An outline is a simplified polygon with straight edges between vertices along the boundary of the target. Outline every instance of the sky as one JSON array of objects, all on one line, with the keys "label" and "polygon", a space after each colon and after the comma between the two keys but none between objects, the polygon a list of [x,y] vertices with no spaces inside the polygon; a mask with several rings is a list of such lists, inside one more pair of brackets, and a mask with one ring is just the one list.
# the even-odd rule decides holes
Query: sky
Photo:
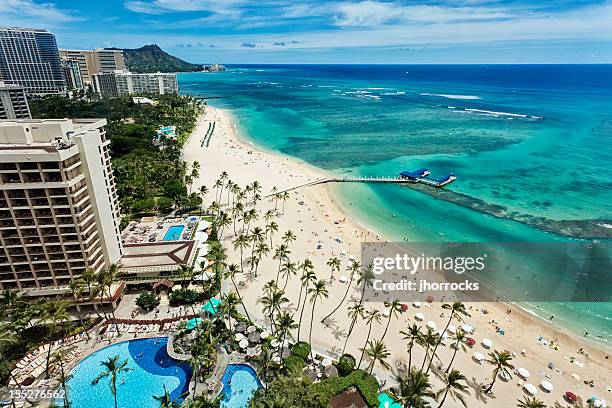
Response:
[{"label": "sky", "polygon": [[60,48],[93,48],[106,47],[133,48],[154,42],[168,52],[194,63],[407,63],[612,63],[612,0],[433,0],[427,1],[385,0],[128,0],[0,0],[0,26],[18,26],[46,28],[56,34]]}]

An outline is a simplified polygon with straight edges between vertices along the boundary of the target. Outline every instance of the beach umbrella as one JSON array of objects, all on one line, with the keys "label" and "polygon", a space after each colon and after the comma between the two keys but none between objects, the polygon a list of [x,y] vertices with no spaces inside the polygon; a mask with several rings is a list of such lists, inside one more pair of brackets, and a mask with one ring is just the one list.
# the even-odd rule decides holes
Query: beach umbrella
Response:
[{"label": "beach umbrella", "polygon": [[246,325],[242,322],[240,322],[236,324],[235,329],[238,332],[244,332],[246,329]]},{"label": "beach umbrella", "polygon": [[418,313],[415,315],[415,319],[419,321],[423,321],[425,317],[424,316],[422,313]]},{"label": "beach umbrella", "polygon": [[471,325],[465,324],[464,323],[461,327],[461,328],[464,332],[472,334],[474,330],[474,329]]},{"label": "beach umbrella", "polygon": [[270,335],[270,334],[265,328],[260,334],[262,339],[267,339]]},{"label": "beach umbrella", "polygon": [[255,331],[248,334],[248,340],[253,343],[258,343],[261,339],[261,338],[260,334],[256,331]]},{"label": "beach umbrella", "polygon": [[349,260],[353,261],[357,259],[356,258],[355,255],[350,254],[352,255],[349,256]]},{"label": "beach umbrella", "polygon": [[481,353],[477,352],[476,351],[473,355],[473,357],[478,363],[482,363],[480,362],[484,361],[484,357]]},{"label": "beach umbrella", "polygon": [[472,338],[468,338],[467,341],[468,346],[473,347],[476,343],[475,339]]},{"label": "beach umbrella", "polygon": [[332,365],[333,363],[333,361],[329,358],[325,358],[322,362],[323,367],[328,367]]},{"label": "beach umbrella", "polygon": [[243,349],[247,348],[249,344],[249,342],[246,338],[244,339],[239,342],[239,347]]},{"label": "beach umbrella", "polygon": [[524,379],[525,379],[529,378],[530,374],[528,370],[524,368],[520,367],[522,368],[517,369],[517,374],[523,378]]},{"label": "beach umbrella", "polygon": [[242,340],[245,338],[244,334],[240,333],[236,333],[234,337],[236,341],[240,342]]},{"label": "beach umbrella", "polygon": [[484,339],[482,342],[483,347],[489,349],[493,346],[493,342],[489,339]]},{"label": "beach umbrella", "polygon": [[[390,396],[386,393],[381,393],[378,395],[378,399],[379,403],[378,408],[401,408],[401,405],[398,403]],[[430,406],[434,406],[436,405],[432,405]]]},{"label": "beach umbrella", "polygon": [[413,306],[417,308],[419,308],[421,306],[421,302],[416,301],[412,303]]},{"label": "beach umbrella", "polygon": [[337,368],[333,365],[332,365],[325,367],[323,371],[324,376],[327,378],[337,377],[338,376],[338,372]]},{"label": "beach umbrella", "polygon": [[276,348],[278,348],[280,346],[280,342],[276,339],[273,339],[270,343],[271,347]]},{"label": "beach umbrella", "polygon": [[407,304],[403,304],[402,302],[401,307],[403,312],[405,312],[408,310],[408,306]]},{"label": "beach umbrella", "polygon": [[343,275],[339,277],[339,282],[344,283],[348,282],[348,278],[344,275]]},{"label": "beach umbrella", "polygon": [[281,353],[280,353],[282,358],[286,358],[290,356],[291,355],[291,351],[289,347],[285,346],[284,348],[283,346]]},{"label": "beach umbrella", "polygon": [[203,320],[200,318],[192,318],[187,322],[186,327],[187,330],[192,330],[196,328],[199,325],[203,323]]},{"label": "beach umbrella", "polygon": [[213,297],[214,298],[210,298],[208,302],[203,306],[202,305],[202,310],[210,314],[210,315],[214,315],[216,314],[218,310],[218,306],[220,305],[221,301]]},{"label": "beach umbrella", "polygon": [[572,403],[576,402],[578,399],[577,395],[570,391],[566,391],[564,395],[567,400]]},{"label": "beach umbrella", "polygon": [[389,317],[390,315],[390,311],[387,309],[385,309],[382,314],[383,314],[384,317]]},{"label": "beach umbrella", "polygon": [[256,327],[254,326],[249,326],[246,330],[247,333],[251,333],[255,331],[256,329]]},{"label": "beach umbrella", "polygon": [[435,322],[432,321],[428,321],[426,324],[427,327],[433,330],[435,330],[437,326],[436,326]]},{"label": "beach umbrella", "polygon": [[527,393],[528,393],[531,395],[536,395],[538,391],[534,385],[529,383],[526,383],[523,387]]},{"label": "beach umbrella", "polygon": [[449,325],[447,329],[447,331],[453,334],[455,334],[457,329],[456,328],[454,325]]},{"label": "beach umbrella", "polygon": [[303,375],[313,381],[316,380],[317,376],[316,372],[313,369],[309,368],[305,368],[303,372]]},{"label": "beach umbrella", "polygon": [[543,390],[547,392],[552,392],[554,389],[553,385],[549,382],[545,380],[543,381],[542,381],[540,385]]}]

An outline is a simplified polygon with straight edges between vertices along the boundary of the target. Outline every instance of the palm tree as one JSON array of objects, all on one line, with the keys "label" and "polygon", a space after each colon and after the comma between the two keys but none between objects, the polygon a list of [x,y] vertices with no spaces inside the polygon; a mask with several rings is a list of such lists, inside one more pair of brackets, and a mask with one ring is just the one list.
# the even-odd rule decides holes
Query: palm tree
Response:
[{"label": "palm tree", "polygon": [[453,400],[458,401],[465,407],[467,407],[464,396],[464,394],[468,394],[467,387],[464,383],[467,378],[457,370],[453,369],[450,373],[444,373],[442,377],[444,387],[436,394],[436,399],[442,398],[438,408],[442,408],[449,394]]},{"label": "palm tree", "polygon": [[[69,315],[67,311],[68,305],[67,301],[58,300],[46,302],[43,307],[40,319],[45,322],[47,326],[47,339],[49,344],[57,334],[63,323],[69,319]],[[45,374],[46,378],[49,378],[49,370],[51,354],[51,348],[50,346],[47,353]]]},{"label": "palm tree", "polygon": [[203,204],[205,195],[208,193],[208,189],[207,186],[203,185],[199,187],[199,194],[201,198],[200,213],[204,212],[203,211]]},{"label": "palm tree", "polygon": [[[365,292],[368,287],[372,287],[375,276],[373,272],[372,265],[369,265],[367,268],[361,269],[358,273],[359,276],[357,280],[357,286],[361,288],[361,293],[359,301],[362,305],[365,297]],[[403,309],[400,311],[403,312]]]},{"label": "palm tree", "polygon": [[247,309],[245,305],[242,297],[239,291],[238,286],[236,283],[235,278],[237,274],[242,272],[239,267],[235,264],[230,264],[227,268],[224,275],[225,279],[229,278],[233,285],[244,311],[247,318],[252,325],[252,322],[248,313]]},{"label": "palm tree", "polygon": [[291,276],[295,276],[297,273],[297,268],[295,264],[296,263],[291,262],[288,260],[286,260],[281,269],[281,273],[284,278],[285,278],[285,282],[282,290],[286,290],[287,285],[289,280]]},{"label": "palm tree", "polygon": [[429,381],[429,376],[422,371],[414,368],[407,373],[402,373],[396,376],[397,388],[396,386],[398,392],[393,394],[393,397],[401,403],[403,407],[412,408],[425,408],[430,406],[425,402],[425,398],[434,398],[435,396],[431,389],[431,385]]},{"label": "palm tree", "polygon": [[[100,273],[101,277],[101,282],[103,292],[105,287],[106,288],[111,306],[111,314],[113,318],[115,329],[120,336],[121,334],[119,327],[115,314],[116,305],[113,299],[113,295],[111,292],[111,288],[113,283],[116,279],[118,274],[118,266],[115,264],[111,264],[109,268],[102,273]],[[193,268],[190,269],[193,271]]]},{"label": "palm tree", "polygon": [[509,371],[515,368],[510,362],[513,358],[510,352],[506,351],[500,352],[496,350],[493,352],[489,353],[489,359],[486,360],[486,362],[494,366],[493,379],[490,385],[485,391],[485,393],[490,393],[495,383],[500,372],[505,375],[509,375]]},{"label": "palm tree", "polygon": [[[463,317],[468,317],[470,316],[466,309],[464,303],[456,301],[451,304],[444,303],[441,307],[446,310],[450,310],[449,318],[445,327],[442,333],[445,333],[453,319],[456,318],[460,323],[463,319]],[[434,345],[430,362],[430,364],[427,368],[426,373],[428,373],[433,363],[433,359],[436,354],[437,349],[442,341],[442,336],[440,336],[437,343]]]},{"label": "palm tree", "polygon": [[[315,284],[317,277],[313,270],[307,269],[303,269],[302,276],[301,275],[300,300],[302,296],[302,290],[304,293],[303,305],[301,305],[300,314],[298,325],[298,334],[297,339],[299,343],[300,340],[301,327],[303,315],[306,305],[307,296],[309,289],[310,284]],[[297,307],[300,307],[299,302]]]},{"label": "palm tree", "polygon": [[[429,352],[435,345],[438,341],[439,334],[433,332],[431,328],[427,326],[427,330],[425,334],[416,340],[419,345],[425,349],[425,355],[420,369],[423,370],[426,364],[429,357]],[[434,357],[432,354],[431,360],[432,362]]]},{"label": "palm tree", "polygon": [[281,347],[284,345],[287,338],[287,336],[292,337],[291,332],[298,327],[298,326],[294,319],[292,314],[286,311],[284,311],[277,315],[276,320],[276,324],[277,334],[280,340]]},{"label": "palm tree", "polygon": [[59,378],[63,391],[64,408],[68,408],[70,407],[67,382],[72,378],[72,374],[67,374],[65,371],[65,366],[64,362],[69,352],[75,349],[75,346],[68,348],[60,349],[55,352],[52,357],[52,363],[59,365],[60,369],[60,376]]},{"label": "palm tree", "polygon": [[225,228],[229,226],[232,222],[232,220],[230,216],[225,212],[224,211],[220,211],[219,215],[216,219],[216,224],[219,229],[219,233],[218,238],[220,242],[222,239]]},{"label": "palm tree", "polygon": [[448,373],[451,368],[457,353],[459,349],[465,352],[467,351],[466,342],[468,338],[466,333],[462,329],[457,329],[455,334],[453,336],[453,348],[454,350],[453,355],[445,372]]},{"label": "palm tree", "polygon": [[399,314],[404,313],[401,302],[396,299],[390,302],[386,301],[385,300],[384,304],[388,312],[388,316],[386,326],[383,334],[380,339],[382,341],[385,337],[387,333],[390,323],[393,317],[397,317]]},{"label": "palm tree", "polygon": [[89,299],[92,303],[94,307],[95,312],[98,317],[101,318],[101,316],[99,312],[98,307],[95,301],[97,294],[97,287],[96,283],[97,279],[96,276],[96,272],[92,269],[88,267],[82,273],[80,278],[84,283],[87,286]]},{"label": "palm tree", "polygon": [[326,316],[321,320],[321,324],[322,323],[334,314],[341,306],[344,302],[351,288],[354,277],[355,272],[357,272],[361,267],[360,263],[354,260],[347,270],[351,271],[350,272],[350,276],[348,284],[345,292],[339,304]]},{"label": "palm tree", "polygon": [[132,369],[128,367],[128,361],[127,359],[122,362],[119,361],[120,357],[119,354],[100,363],[105,368],[97,377],[92,380],[91,384],[94,386],[98,384],[101,379],[108,377],[110,386],[114,399],[114,404],[115,408],[118,408],[117,395],[117,380],[120,375],[132,370]]},{"label": "palm tree", "polygon": [[345,341],[342,352],[342,356],[345,353],[346,347],[349,339],[354,329],[358,317],[363,317],[364,311],[364,306],[356,301],[353,305],[348,308],[348,315],[351,320],[349,328],[346,336]]},{"label": "palm tree", "polygon": [[418,343],[422,337],[421,327],[416,325],[417,324],[412,324],[412,326],[409,326],[408,331],[400,331],[400,334],[404,335],[403,339],[408,341],[407,349],[409,358],[408,361],[408,371],[410,372],[412,368],[412,353],[415,343],[418,344]]},{"label": "palm tree", "polygon": [[[180,264],[179,267],[176,272],[180,277],[181,279],[180,284],[183,289],[187,287],[188,286],[188,282],[192,279],[194,272],[194,268],[185,264]],[[186,283],[187,280],[187,285]]]},{"label": "palm tree", "polygon": [[248,248],[249,246],[249,240],[246,234],[240,234],[233,242],[234,250],[239,249],[240,251],[240,266],[241,268],[244,264],[243,253],[244,249]]},{"label": "palm tree", "polygon": [[268,255],[270,251],[270,249],[267,244],[268,243],[263,242],[259,242],[258,244],[257,242],[255,249],[254,254],[256,261],[255,265],[254,266],[254,276],[257,277],[258,267],[260,262],[263,257]]},{"label": "palm tree", "polygon": [[331,270],[330,279],[333,279],[334,275],[334,272],[339,272],[341,264],[341,262],[339,258],[335,257],[330,257],[326,264]]},{"label": "palm tree", "polygon": [[261,302],[263,306],[264,314],[268,316],[271,326],[274,335],[275,329],[275,320],[274,316],[276,312],[280,313],[280,308],[282,304],[289,302],[289,299],[285,297],[284,291],[280,289],[273,285],[273,281],[270,281],[271,284],[265,295],[261,298]]},{"label": "palm tree", "polygon": [[278,282],[283,261],[287,260],[291,252],[286,244],[280,244],[275,250],[273,257],[274,260],[278,260],[278,267],[276,281],[278,285]]},{"label": "palm tree", "polygon": [[386,369],[390,369],[390,365],[385,361],[389,358],[390,354],[385,345],[382,341],[378,340],[370,340],[367,347],[363,349],[365,353],[370,359],[370,363],[368,369],[369,374],[372,374],[374,367],[376,362],[378,362]]},{"label": "palm tree", "polygon": [[371,334],[372,326],[374,322],[380,323],[381,317],[382,315],[379,310],[375,309],[370,309],[364,313],[364,317],[368,328],[368,332],[365,341],[364,347],[360,349],[361,351],[361,355],[357,367],[359,369],[364,356],[364,351],[370,339]]},{"label": "palm tree", "polygon": [[194,382],[193,393],[194,396],[198,394],[196,392],[197,390],[197,384],[199,380],[199,376],[200,372],[201,364],[202,363],[201,358],[197,355],[192,355],[192,356],[189,360],[190,367],[192,368],[193,378]]},{"label": "palm tree", "polygon": [[538,400],[534,397],[530,398],[525,396],[523,400],[518,400],[517,408],[546,408],[546,406],[543,401]]},{"label": "palm tree", "polygon": [[252,232],[249,238],[252,243],[252,250],[251,257],[252,255],[253,257],[256,244],[264,241],[265,239],[264,231],[259,227],[255,227]]},{"label": "palm tree", "polygon": [[297,239],[296,235],[290,230],[286,231],[282,238],[283,242],[285,245],[289,245],[289,244]]},{"label": "palm tree", "polygon": [[[299,268],[302,272],[300,279],[303,285],[303,278],[306,276],[310,276],[310,272],[314,272],[314,266],[311,260],[307,259],[305,259],[299,266]],[[300,290],[297,305],[300,306],[302,297],[302,287],[300,287]]]},{"label": "palm tree", "polygon": [[[77,311],[77,315],[81,326],[84,327],[84,323],[82,313],[78,305],[78,301],[82,296],[83,291],[82,282],[79,280],[74,279],[70,281],[69,286],[72,295],[73,301],[73,305]],[[90,337],[88,330],[84,330],[87,338],[89,341]]]},{"label": "palm tree", "polygon": [[273,245],[273,234],[277,232],[279,228],[279,225],[274,221],[270,221],[270,222],[266,224],[266,226],[265,230],[266,234],[269,234],[270,247],[274,246]]},{"label": "palm tree", "polygon": [[280,193],[279,197],[282,202],[282,213],[284,214],[285,207],[285,203],[290,197],[288,191],[283,191],[285,192]]},{"label": "palm tree", "polygon": [[152,396],[155,400],[160,402],[160,408],[180,408],[182,400],[189,394],[188,390],[174,399],[172,399],[170,393],[167,389],[165,383],[163,386],[164,393],[160,396]]},{"label": "palm tree", "polygon": [[[4,352],[6,347],[13,346],[19,344],[20,339],[14,332],[10,327],[10,323],[1,322],[0,325],[0,358],[4,358]],[[10,375],[15,384],[21,389],[21,385],[13,375],[13,371],[10,371]]]},{"label": "palm tree", "polygon": [[[307,293],[310,295],[310,300],[312,304],[311,317],[309,335],[309,343],[312,344],[312,332],[315,312],[315,308],[317,299],[321,299],[327,298],[329,294],[326,287],[324,280],[319,280],[315,282],[313,287],[309,289]],[[311,348],[311,360],[314,361],[314,357],[312,347]]]}]

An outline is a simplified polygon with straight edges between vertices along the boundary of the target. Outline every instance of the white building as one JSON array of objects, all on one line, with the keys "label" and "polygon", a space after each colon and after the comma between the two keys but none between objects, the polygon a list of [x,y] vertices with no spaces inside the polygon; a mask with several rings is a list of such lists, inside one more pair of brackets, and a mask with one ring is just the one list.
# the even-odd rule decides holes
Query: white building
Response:
[{"label": "white building", "polygon": [[0,80],[0,119],[24,119],[32,117],[30,111],[25,90],[22,86],[5,84]]},{"label": "white building", "polygon": [[99,271],[119,261],[122,251],[119,226],[120,214],[109,150],[110,141],[105,138],[105,119],[81,119],[31,120],[0,120],[0,289],[18,289],[34,296],[65,292],[71,280],[78,278],[87,267]]},{"label": "white building", "polygon": [[171,93],[178,93],[178,84],[176,74],[166,73],[134,73],[127,71],[116,71],[112,73],[101,73],[93,75],[94,90],[104,96],[112,97],[116,96],[136,94],[159,95]]}]

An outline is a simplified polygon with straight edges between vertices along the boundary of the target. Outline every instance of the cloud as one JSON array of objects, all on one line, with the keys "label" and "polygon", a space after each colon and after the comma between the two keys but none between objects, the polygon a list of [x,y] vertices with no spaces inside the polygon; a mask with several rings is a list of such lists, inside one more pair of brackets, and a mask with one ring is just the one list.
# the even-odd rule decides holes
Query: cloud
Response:
[{"label": "cloud", "polygon": [[83,19],[74,12],[60,9],[53,3],[36,3],[32,0],[0,0],[0,24],[12,26],[18,25],[31,26],[54,26],[69,22],[77,21]]},{"label": "cloud", "polygon": [[210,0],[154,0],[150,1],[140,0],[125,1],[124,5],[128,10],[139,13],[157,15],[168,13],[193,12],[210,12],[216,14],[237,14],[237,7],[244,4],[245,0],[226,0],[222,1]]},{"label": "cloud", "polygon": [[285,42],[281,41],[282,42],[274,42],[273,45],[276,46],[284,46],[282,47],[286,46]]},{"label": "cloud", "polygon": [[256,46],[256,44],[252,42],[243,42],[241,45],[241,47],[248,48],[255,48]]}]

